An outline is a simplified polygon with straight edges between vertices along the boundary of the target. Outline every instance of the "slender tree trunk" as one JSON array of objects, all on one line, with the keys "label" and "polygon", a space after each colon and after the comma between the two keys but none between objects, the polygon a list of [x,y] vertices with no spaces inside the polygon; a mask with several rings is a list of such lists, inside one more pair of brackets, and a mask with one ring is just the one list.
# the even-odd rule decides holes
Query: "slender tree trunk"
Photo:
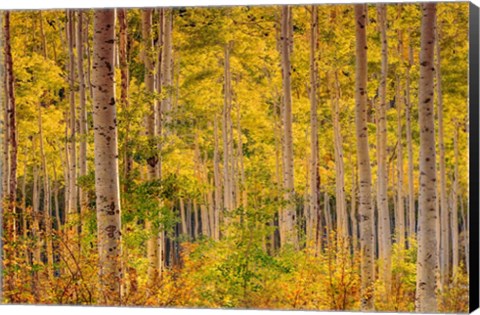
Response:
[{"label": "slender tree trunk", "polygon": [[[3,133],[3,144],[2,148],[3,152],[3,157],[2,161],[5,163],[2,166],[3,173],[2,180],[2,201],[1,206],[3,210],[4,201],[7,201],[9,197],[10,158],[9,143],[10,132],[9,117],[9,107],[10,109],[8,94],[8,66],[6,63],[7,60],[6,55],[6,41],[3,40],[4,36],[6,37],[4,30],[4,27],[0,27],[1,28],[2,36],[0,37],[2,50],[1,55],[2,59],[0,65],[2,68],[2,90],[0,91],[0,95],[4,95],[4,102],[2,102],[3,108]],[[3,21],[4,13],[2,13],[0,18],[2,23],[1,25],[4,26]],[[8,211],[8,205],[6,210],[4,211]]]},{"label": "slender tree trunk", "polygon": [[357,253],[358,249],[358,234],[357,211],[356,207],[357,195],[357,189],[356,187],[357,179],[355,175],[355,167],[356,166],[352,165],[352,180],[351,201],[351,205],[350,218],[351,222],[352,238],[352,247],[354,254]]},{"label": "slender tree trunk", "polygon": [[[129,111],[129,101],[128,97],[129,91],[129,77],[127,53],[128,38],[127,10],[123,8],[117,10],[119,25],[119,55],[121,78],[121,94],[120,98],[122,111]],[[132,159],[129,147],[130,137],[130,126],[129,119],[127,118],[123,151],[123,163],[124,161],[123,174],[125,179],[129,179],[133,164],[133,159]]]},{"label": "slender tree trunk", "polygon": [[459,236],[458,209],[458,201],[459,179],[459,172],[458,167],[459,163],[458,140],[458,130],[460,126],[455,121],[454,128],[454,136],[453,140],[454,150],[454,177],[452,191],[452,212],[451,210],[452,218],[451,222],[452,238],[452,267],[454,278],[458,271],[460,261],[459,256],[460,243]]},{"label": "slender tree trunk", "polygon": [[[35,156],[34,156],[33,160],[34,164],[33,169],[33,177],[32,200],[32,236],[34,240],[33,245],[33,256],[32,265],[42,266],[41,255],[41,249],[42,251],[41,241],[40,220],[41,222],[39,204],[40,202],[38,178],[39,177],[37,163]],[[39,274],[38,270],[34,270],[33,273],[33,288],[32,288],[34,296],[36,302],[38,302],[40,293],[39,290],[40,285],[39,280]],[[32,140],[32,150],[34,154],[36,150],[36,140],[34,137]]]},{"label": "slender tree trunk", "polygon": [[55,211],[56,222],[57,232],[60,232],[62,229],[62,224],[60,214],[60,209],[58,195],[59,188],[59,184],[57,178],[56,168],[56,164],[54,164],[53,170],[54,176],[54,180],[53,191],[54,195]]},{"label": "slender tree trunk", "polygon": [[326,226],[327,238],[327,243],[331,245],[330,241],[330,237],[333,229],[332,218],[332,216],[330,210],[330,202],[328,193],[325,190],[324,195],[324,213]]},{"label": "slender tree trunk", "polygon": [[402,143],[403,135],[402,119],[403,99],[401,93],[402,89],[399,77],[397,75],[396,82],[396,98],[397,120],[397,137],[398,141],[397,158],[397,200],[396,223],[397,230],[396,234],[398,243],[401,249],[405,249],[405,218],[404,197],[403,193],[404,173],[403,148],[403,141]]},{"label": "slender tree trunk", "polygon": [[69,139],[69,132],[68,134],[69,129],[68,110],[65,110],[63,113],[65,123],[64,136],[64,157],[61,161],[63,170],[64,180],[64,214],[65,226],[68,222],[68,209],[70,209],[69,202],[70,204],[70,196],[69,198],[70,193],[69,176],[70,176],[69,171],[69,159],[70,159],[68,139]]},{"label": "slender tree trunk", "polygon": [[[80,171],[79,176],[86,176],[88,171],[87,166],[87,139],[88,129],[87,118],[85,85],[84,66],[83,62],[84,56],[83,22],[83,14],[82,10],[77,10],[77,32],[76,36],[77,50],[77,73],[79,85],[79,124],[80,140],[79,157]],[[88,207],[88,197],[87,192],[82,189],[80,191],[80,208],[81,224],[82,230],[86,225],[86,214]]]},{"label": "slender tree trunk", "polygon": [[463,220],[463,236],[465,255],[465,262],[467,274],[468,276],[470,273],[470,261],[469,248],[470,250],[469,243],[469,222],[468,211],[465,211],[464,203],[463,198],[460,198],[460,210],[462,214]]},{"label": "slender tree trunk", "polygon": [[179,199],[179,209],[181,220],[181,226],[183,236],[188,234],[187,223],[188,222],[186,217],[185,210],[184,200],[181,196]]},{"label": "slender tree trunk", "polygon": [[45,234],[46,249],[47,251],[47,272],[49,281],[53,281],[53,256],[52,231],[51,210],[50,201],[51,197],[46,157],[44,147],[42,119],[41,105],[38,103],[38,119],[39,141],[40,153],[42,169],[43,183],[43,192],[44,190],[43,203],[44,207],[43,210],[44,214]]},{"label": "slender tree trunk", "polygon": [[47,49],[47,45],[45,33],[43,25],[43,20],[42,11],[39,11],[39,19],[40,29],[42,44],[42,49],[43,57],[46,59],[48,59]]},{"label": "slender tree trunk", "polygon": [[208,213],[209,232],[209,236],[214,239],[215,239],[215,214],[214,197],[213,199],[215,189],[213,184],[213,180],[214,179],[210,178],[209,183],[209,187],[213,187],[212,188],[208,190],[206,194],[207,194],[206,199],[207,197]]},{"label": "slender tree trunk", "polygon": [[244,169],[243,144],[241,122],[241,117],[240,104],[237,102],[236,106],[237,110],[237,133],[238,137],[237,148],[237,157],[239,178],[237,198],[237,205],[241,205],[246,210],[248,203],[248,194],[246,186],[245,170]]},{"label": "slender tree trunk", "polygon": [[[7,77],[6,83],[7,99],[7,113],[8,129],[9,159],[8,194],[6,203],[7,207],[4,213],[5,239],[14,239],[16,233],[15,228],[16,199],[17,181],[17,150],[18,152],[17,141],[16,108],[14,89],[14,78],[10,36],[10,11],[5,11],[5,16],[4,33],[5,39],[4,43],[5,65]],[[11,266],[14,253],[9,248],[4,251],[6,260],[3,265],[7,271]],[[12,275],[5,278],[5,291],[10,293],[4,297],[9,298],[9,295],[14,287],[13,279]]]},{"label": "slender tree trunk", "polygon": [[171,123],[172,97],[173,69],[173,52],[172,45],[173,38],[172,34],[173,30],[173,11],[170,9],[164,9],[163,43],[162,54],[162,88],[167,89],[167,95],[162,102],[162,109],[166,126],[165,131],[168,136]]},{"label": "slender tree trunk", "polygon": [[437,254],[436,250],[437,238],[436,227],[437,215],[435,210],[436,190],[436,179],[434,121],[433,97],[434,93],[434,59],[436,3],[423,3],[422,8],[421,42],[420,61],[419,102],[420,150],[420,160],[419,164],[420,178],[419,205],[419,222],[417,268],[416,311],[421,312],[437,312],[436,289]]},{"label": "slender tree trunk", "polygon": [[230,136],[231,124],[231,88],[230,65],[230,44],[225,45],[224,75],[224,97],[223,120],[222,137],[223,135],[223,164],[224,186],[224,204],[225,210],[228,214],[234,209],[233,190],[233,174],[231,173],[232,169],[232,159],[230,147],[233,141]]},{"label": "slender tree trunk", "polygon": [[446,188],[446,172],[445,149],[443,121],[443,98],[442,93],[441,70],[440,46],[437,29],[435,29],[436,43],[436,59],[435,66],[437,101],[438,138],[439,154],[439,170],[440,174],[439,178],[440,182],[440,224],[441,228],[440,243],[440,281],[442,285],[442,290],[446,288],[448,284],[451,269],[450,262],[450,245],[449,212]]},{"label": "slender tree trunk", "polygon": [[307,246],[311,245],[315,246],[315,238],[317,226],[317,215],[319,206],[318,177],[318,131],[317,96],[317,76],[318,68],[316,59],[316,55],[318,24],[318,15],[317,6],[313,5],[311,7],[310,46],[310,126],[311,130],[310,149],[310,195],[309,210],[306,216]]},{"label": "slender tree trunk", "polygon": [[[148,111],[144,118],[144,122],[145,128],[144,133],[146,137],[148,147],[146,148],[147,152],[147,178],[149,181],[156,179],[156,166],[158,162],[158,152],[156,152],[155,136],[156,132],[155,115],[155,103],[153,99],[154,87],[154,66],[152,58],[153,52],[153,39],[151,31],[152,25],[152,9],[142,9],[142,27],[143,49],[143,59],[145,72],[144,75],[144,82],[148,99]],[[148,281],[149,287],[154,285],[159,274],[159,263],[158,240],[153,224],[150,220],[146,220],[146,229],[150,235],[147,244],[148,272]]]},{"label": "slender tree trunk", "polygon": [[294,172],[292,122],[293,118],[292,111],[291,82],[291,64],[290,60],[292,39],[291,9],[288,5],[282,6],[281,23],[281,55],[283,94],[284,148],[283,146],[284,174],[284,187],[285,193],[284,197],[286,205],[280,218],[281,224],[284,228],[283,234],[281,234],[281,246],[290,244],[298,248],[298,243],[296,229],[296,212],[294,198]]},{"label": "slender tree trunk", "polygon": [[[91,70],[92,68],[91,56],[92,54],[90,45],[90,41],[88,40],[88,36],[85,36],[86,40],[85,41],[86,45],[87,65],[86,69],[87,68],[86,76],[89,91],[90,99],[93,99],[93,91]],[[86,35],[88,35],[89,25],[91,25],[91,21],[89,16],[87,16],[86,27]]]},{"label": "slender tree trunk", "polygon": [[368,143],[367,114],[366,110],[367,104],[367,52],[366,29],[366,5],[356,3],[355,8],[356,34],[356,81],[355,92],[356,108],[355,112],[356,122],[357,148],[359,176],[359,216],[360,232],[361,266],[361,309],[364,311],[374,310],[374,305],[373,286],[375,281],[374,268],[374,246],[375,242],[373,229],[374,221],[374,214],[372,206],[371,187],[371,172]]},{"label": "slender tree trunk", "polygon": [[408,234],[409,238],[416,239],[416,216],[415,201],[414,180],[413,173],[414,169],[413,160],[413,145],[411,124],[412,108],[412,104],[410,98],[410,73],[411,67],[413,63],[413,49],[410,45],[409,50],[409,60],[406,72],[406,85],[405,89],[406,107],[406,131],[407,143],[408,165],[408,203],[409,207],[408,212],[409,223],[408,230]]},{"label": "slender tree trunk", "polygon": [[113,67],[114,63],[115,29],[115,9],[97,9],[94,15],[94,37],[92,83],[93,83],[93,110],[95,157],[95,180],[97,215],[99,262],[100,290],[100,304],[119,305],[122,300],[121,284],[123,280],[121,234],[121,216],[118,162],[117,127],[115,96],[115,84]]},{"label": "slender tree trunk", "polygon": [[195,241],[196,239],[197,241],[199,229],[198,231],[199,224],[198,219],[198,205],[196,199],[193,199],[193,229],[192,236]]},{"label": "slender tree trunk", "polygon": [[[164,63],[163,65],[164,31],[166,26],[165,23],[166,23],[164,14],[165,10],[164,8],[159,8],[158,26],[157,47],[157,58],[155,68],[155,89],[157,94],[159,95],[163,92],[164,76],[163,69]],[[157,148],[159,156],[157,165],[156,166],[156,175],[158,179],[162,179],[162,161],[161,157],[162,147],[162,141],[161,141],[163,133],[163,105],[161,100],[155,102],[155,114],[156,132],[155,137],[160,140],[157,143]]]},{"label": "slender tree trunk", "polygon": [[[3,14],[0,12],[0,113],[4,114],[3,120],[0,120],[0,148],[2,148],[2,155],[0,159],[0,177],[2,180],[0,190],[0,248],[3,248],[3,238],[4,234],[3,230],[4,204],[5,189],[4,180],[7,172],[4,166],[8,164],[8,145],[6,146],[7,150],[5,150],[5,144],[7,143],[8,135],[6,114],[7,110],[7,95],[2,93],[5,91],[5,80],[6,76],[5,72],[4,53],[3,49],[4,45],[4,31],[2,27],[3,25]],[[3,250],[0,250],[0,301],[3,301],[3,295],[4,297],[3,288],[4,279],[3,272]],[[25,207],[24,209],[24,216],[25,214]],[[25,194],[23,196],[25,199]]]},{"label": "slender tree trunk", "polygon": [[379,103],[376,109],[377,137],[377,190],[378,226],[379,257],[381,264],[379,271],[379,277],[384,284],[386,289],[384,298],[388,300],[390,296],[391,276],[391,240],[390,217],[388,206],[388,197],[387,193],[388,189],[387,154],[387,120],[386,116],[387,104],[386,98],[387,94],[388,60],[387,29],[387,8],[385,4],[377,4],[377,12],[381,42],[381,77],[379,87]]},{"label": "slender tree trunk", "polygon": [[348,247],[347,236],[348,238],[348,219],[346,207],[345,190],[345,176],[343,155],[343,140],[341,132],[340,119],[340,86],[336,69],[334,75],[335,76],[334,85],[334,96],[332,102],[332,109],[334,136],[335,173],[336,189],[336,197],[337,231],[337,235],[343,244]]},{"label": "slender tree trunk", "polygon": [[69,58],[69,93],[70,101],[69,124],[70,131],[69,138],[69,198],[67,214],[68,221],[71,226],[69,226],[72,230],[72,237],[76,238],[77,230],[77,217],[78,211],[77,206],[78,202],[77,197],[77,173],[76,132],[76,116],[75,93],[75,64],[74,45],[75,35],[74,28],[75,30],[74,11],[72,10],[67,10],[68,14],[68,36]]},{"label": "slender tree trunk", "polygon": [[[23,233],[23,237],[25,241],[28,239],[28,235],[29,229],[28,224],[29,218],[26,217],[30,215],[29,212],[30,212],[28,207],[27,209],[27,197],[26,190],[27,182],[26,178],[28,167],[28,152],[26,149],[24,153],[25,154],[24,167],[24,173],[22,181],[22,221]],[[29,265],[31,264],[30,254],[30,247],[26,246],[24,254],[26,263]]]},{"label": "slender tree trunk", "polygon": [[214,122],[214,166],[214,187],[215,185],[214,196],[215,203],[214,212],[214,239],[219,241],[220,235],[220,215],[222,207],[222,196],[221,198],[222,191],[222,187],[220,170],[219,151],[218,127],[217,124],[217,118],[215,115]]}]

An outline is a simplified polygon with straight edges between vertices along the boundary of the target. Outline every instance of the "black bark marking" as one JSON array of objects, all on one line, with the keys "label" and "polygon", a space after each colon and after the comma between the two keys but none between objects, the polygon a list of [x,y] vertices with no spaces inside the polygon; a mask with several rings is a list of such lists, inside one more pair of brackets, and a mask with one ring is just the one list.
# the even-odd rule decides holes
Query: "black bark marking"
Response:
[{"label": "black bark marking", "polygon": [[105,228],[105,229],[107,232],[107,236],[110,238],[114,238],[114,233],[116,230],[117,229],[116,226],[110,225]]}]

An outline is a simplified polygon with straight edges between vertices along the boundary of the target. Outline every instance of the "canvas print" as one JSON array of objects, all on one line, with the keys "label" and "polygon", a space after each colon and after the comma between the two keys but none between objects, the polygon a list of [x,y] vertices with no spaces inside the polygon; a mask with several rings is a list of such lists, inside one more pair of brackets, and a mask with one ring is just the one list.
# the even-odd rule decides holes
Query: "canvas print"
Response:
[{"label": "canvas print", "polygon": [[1,16],[0,93],[1,115],[2,303],[298,310],[420,312],[469,312],[469,275],[479,267],[470,265],[469,166],[469,2],[424,3],[395,3],[148,8],[129,8],[2,11]]}]

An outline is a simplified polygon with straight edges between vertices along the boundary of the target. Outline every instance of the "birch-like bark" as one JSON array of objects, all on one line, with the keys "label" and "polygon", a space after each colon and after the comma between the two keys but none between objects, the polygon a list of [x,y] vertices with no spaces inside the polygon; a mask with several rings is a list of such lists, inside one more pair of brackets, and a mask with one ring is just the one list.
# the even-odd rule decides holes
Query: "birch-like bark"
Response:
[{"label": "birch-like bark", "polygon": [[[123,8],[117,9],[117,13],[119,24],[119,58],[121,77],[121,86],[120,105],[123,111],[128,111],[129,107],[129,101],[128,97],[129,91],[129,74],[127,54],[128,35],[127,10]],[[123,151],[123,174],[125,179],[129,179],[133,164],[133,160],[131,155],[129,146],[130,138],[130,123],[128,118],[127,118]]]},{"label": "birch-like bark", "polygon": [[43,199],[44,225],[45,223],[45,238],[47,253],[46,251],[47,259],[47,273],[49,281],[53,281],[53,256],[52,231],[51,210],[50,201],[51,197],[49,180],[46,157],[44,147],[41,104],[39,103],[37,106],[38,110],[38,114],[37,121],[38,119],[39,141],[40,155],[42,168],[43,186],[43,190],[44,194]]},{"label": "birch-like bark", "polygon": [[386,116],[387,104],[386,98],[387,94],[388,60],[387,29],[387,16],[386,14],[387,8],[385,4],[377,4],[377,14],[378,18],[381,44],[381,77],[379,87],[379,103],[376,109],[377,139],[377,190],[376,199],[378,210],[378,231],[379,253],[380,266],[379,271],[379,277],[385,286],[385,297],[388,301],[390,295],[391,277],[391,238],[390,217],[388,205],[388,197],[387,193],[388,189],[387,152],[387,120]]},{"label": "birch-like bark", "polygon": [[[17,142],[16,106],[14,90],[14,80],[13,63],[11,50],[10,31],[10,11],[5,12],[4,34],[5,38],[4,43],[4,52],[6,76],[6,112],[7,116],[8,132],[7,136],[9,145],[8,150],[9,159],[8,170],[8,194],[6,197],[6,207],[3,218],[5,220],[4,227],[5,225],[4,239],[15,239],[16,231],[15,224],[16,202],[17,176],[17,150],[18,152]],[[4,249],[6,260],[3,265],[6,269],[11,268],[14,252],[10,249]],[[10,292],[14,287],[14,279],[11,275],[5,278],[5,291]]]},{"label": "birch-like bark", "polygon": [[342,244],[348,246],[347,238],[349,234],[348,231],[348,219],[346,207],[345,190],[345,178],[343,146],[343,140],[341,132],[340,119],[340,86],[338,77],[338,73],[335,69],[334,78],[334,94],[332,102],[333,130],[334,128],[334,148],[335,162],[336,202],[337,226],[337,236]]},{"label": "birch-like bark", "polygon": [[436,36],[435,47],[435,52],[436,56],[435,65],[436,70],[435,73],[436,81],[437,103],[438,138],[439,162],[440,205],[440,250],[439,254],[440,268],[440,281],[442,285],[442,291],[448,285],[451,267],[450,264],[450,226],[449,219],[450,217],[448,205],[446,182],[446,171],[445,150],[444,127],[443,118],[444,114],[443,107],[442,84],[441,79],[441,67],[440,46],[437,27],[435,27],[435,38]]},{"label": "birch-like bark", "polygon": [[[88,128],[86,104],[86,94],[85,90],[86,88],[84,70],[84,62],[83,64],[84,55],[83,20],[83,14],[82,10],[77,10],[77,32],[76,36],[77,54],[77,74],[79,86],[79,131],[80,135],[79,162],[80,176],[86,176],[88,171],[87,166],[87,138]],[[87,192],[82,189],[79,190],[80,199],[80,214],[82,231],[86,224],[86,213],[88,209],[88,197]]]},{"label": "birch-like bark", "polygon": [[[0,177],[2,180],[0,190],[0,248],[3,248],[3,228],[4,206],[5,187],[3,179],[5,178],[6,173],[5,166],[8,162],[7,155],[5,149],[5,143],[7,143],[7,133],[6,129],[7,121],[4,115],[0,121],[0,148],[2,148],[2,156],[0,159]],[[0,13],[0,114],[6,113],[6,94],[3,94],[5,87],[5,76],[4,52],[1,48],[4,47],[4,32],[2,27],[3,23],[3,14]],[[3,285],[4,281],[3,270],[3,250],[0,250],[0,301],[3,301]],[[25,206],[24,208],[24,215],[25,213]],[[25,199],[25,194],[23,196]],[[7,150],[8,152],[8,145]]]},{"label": "birch-like bark", "polygon": [[230,131],[232,127],[231,118],[231,112],[232,104],[230,66],[230,44],[226,44],[225,47],[224,72],[224,96],[223,119],[223,126],[222,130],[223,142],[223,155],[224,199],[225,212],[229,213],[234,209],[233,186],[232,161],[231,151],[230,147],[233,141],[230,136]]},{"label": "birch-like bark", "polygon": [[99,258],[100,304],[119,305],[122,298],[121,285],[123,278],[123,272],[121,260],[122,253],[121,240],[121,213],[118,163],[117,126],[114,69],[115,25],[115,9],[97,9],[94,16],[94,37],[92,78],[93,88],[93,112],[95,155],[95,179]]},{"label": "birch-like bark", "polygon": [[469,241],[469,214],[467,209],[465,209],[464,202],[464,201],[461,197],[460,202],[460,210],[462,214],[463,220],[463,226],[462,224],[463,230],[462,228],[464,246],[465,256],[465,263],[467,274],[470,275],[470,261],[469,248],[470,250]]},{"label": "birch-like bark", "polygon": [[408,162],[408,220],[409,224],[408,229],[408,237],[414,239],[416,238],[416,213],[415,202],[414,179],[413,150],[412,129],[411,127],[412,105],[410,97],[410,71],[413,64],[413,49],[410,45],[409,50],[409,60],[406,72],[406,84],[405,91],[406,109],[406,134]]},{"label": "birch-like bark", "polygon": [[400,79],[401,78],[397,77],[396,97],[397,101],[396,103],[397,109],[397,136],[398,140],[397,159],[397,202],[396,221],[397,233],[396,231],[397,241],[401,248],[405,248],[405,216],[404,201],[403,190],[404,174],[403,153],[403,149],[402,136],[403,138],[402,115],[403,101],[400,94],[401,88],[400,83]]},{"label": "birch-like bark", "polygon": [[296,229],[296,212],[294,200],[294,173],[293,158],[292,109],[291,84],[291,52],[292,40],[291,8],[287,5],[283,5],[281,11],[281,55],[283,98],[283,119],[284,125],[283,131],[284,141],[283,152],[284,192],[284,198],[286,205],[280,218],[281,224],[284,228],[281,234],[281,246],[290,244],[297,248],[298,244]]},{"label": "birch-like bark", "polygon": [[356,206],[357,196],[357,186],[356,188],[357,179],[355,175],[355,167],[352,162],[352,180],[351,199],[350,218],[351,222],[352,240],[352,247],[354,254],[356,254],[358,250],[358,233],[357,210]]},{"label": "birch-like bark", "polygon": [[458,133],[459,125],[455,121],[454,128],[454,135],[453,139],[454,151],[454,177],[452,191],[451,227],[452,235],[452,267],[454,279],[458,271],[460,258],[459,257],[460,242],[459,237],[458,207],[458,201],[459,179],[459,168],[458,170],[459,163],[458,140]]},{"label": "birch-like bark", "polygon": [[374,272],[374,246],[375,242],[373,229],[374,221],[374,214],[372,206],[371,187],[371,169],[370,165],[367,122],[367,58],[366,21],[367,7],[363,4],[355,4],[356,40],[356,66],[355,97],[356,107],[355,111],[357,143],[357,159],[359,174],[359,214],[360,236],[361,272],[361,309],[365,311],[374,310],[374,298],[373,293],[375,277]]},{"label": "birch-like bark", "polygon": [[70,132],[68,136],[69,158],[68,160],[69,190],[68,198],[69,197],[67,213],[67,221],[71,230],[72,237],[76,238],[77,229],[76,216],[78,212],[77,206],[78,202],[77,195],[77,161],[76,138],[76,116],[75,93],[75,60],[74,49],[75,35],[74,28],[75,30],[74,11],[69,9],[67,12],[68,25],[67,26],[69,54],[69,102],[70,106],[69,113],[69,128]]},{"label": "birch-like bark", "polygon": [[166,126],[165,129],[166,134],[168,135],[171,123],[172,100],[173,68],[173,22],[173,13],[172,9],[165,9],[163,14],[164,14],[163,38],[162,59],[162,88],[166,89],[166,97],[162,101],[162,110],[164,117],[164,121]]},{"label": "birch-like bark", "polygon": [[421,9],[422,16],[421,37],[420,64],[419,99],[420,153],[419,169],[420,173],[419,209],[417,268],[416,305],[416,312],[437,312],[436,289],[437,252],[436,247],[437,242],[436,221],[438,220],[435,208],[436,195],[435,134],[433,98],[434,94],[434,59],[436,3],[423,3]]},{"label": "birch-like bark", "polygon": [[[404,99],[402,95],[403,90],[401,84],[400,77],[397,73],[396,77],[395,90],[395,94],[397,114],[397,137],[398,141],[397,148],[397,188],[396,186],[397,194],[396,228],[396,233],[397,241],[401,249],[405,248],[405,219],[404,196],[403,192],[404,174],[403,142],[402,112],[404,104]],[[403,37],[402,33],[399,29],[397,32],[398,38],[398,54],[402,57],[403,47]],[[401,6],[398,6],[398,19],[401,19]]]},{"label": "birch-like bark", "polygon": [[317,214],[319,210],[319,195],[317,178],[318,180],[318,134],[317,99],[317,75],[318,69],[316,55],[318,24],[318,11],[316,5],[311,5],[311,12],[310,39],[310,128],[311,132],[310,139],[310,197],[308,211],[306,214],[307,245],[315,245],[315,237],[317,226]]},{"label": "birch-like bark", "polygon": [[214,184],[215,188],[214,193],[214,201],[215,199],[214,208],[214,239],[219,241],[220,235],[220,215],[222,207],[222,187],[220,169],[219,147],[218,130],[217,122],[217,118],[215,115],[214,124],[214,169]]}]

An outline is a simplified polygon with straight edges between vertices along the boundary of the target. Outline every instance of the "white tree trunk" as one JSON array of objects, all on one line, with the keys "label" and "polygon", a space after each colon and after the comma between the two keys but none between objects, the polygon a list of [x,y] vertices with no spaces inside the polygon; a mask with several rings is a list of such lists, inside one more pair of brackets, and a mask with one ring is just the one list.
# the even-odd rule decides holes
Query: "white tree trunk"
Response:
[{"label": "white tree trunk", "polygon": [[76,138],[76,116],[75,93],[75,57],[74,53],[75,29],[74,13],[73,10],[67,10],[68,14],[68,20],[69,64],[69,93],[70,101],[69,124],[70,131],[69,138],[69,164],[68,162],[69,170],[69,198],[67,216],[69,223],[74,225],[69,226],[72,230],[74,238],[77,233],[77,217],[78,211],[77,204],[78,206],[77,191],[77,161]]},{"label": "white tree trunk", "polygon": [[[87,118],[85,85],[84,66],[83,62],[84,54],[83,24],[83,14],[82,10],[78,10],[77,13],[78,20],[77,25],[77,33],[76,38],[77,42],[77,73],[79,84],[79,97],[80,113],[79,117],[80,145],[79,154],[80,176],[86,176],[88,171],[87,166],[87,135],[88,129]],[[80,210],[82,225],[82,230],[85,226],[85,218],[88,205],[88,197],[86,192],[80,189]]]},{"label": "white tree trunk", "polygon": [[410,97],[410,71],[413,61],[413,50],[411,46],[409,48],[409,60],[408,67],[406,71],[406,86],[405,90],[406,110],[406,130],[408,162],[408,220],[409,224],[408,229],[408,237],[415,239],[416,237],[416,218],[415,201],[414,180],[413,149],[413,145],[411,123],[411,115],[412,105]]},{"label": "white tree trunk", "polygon": [[337,72],[335,69],[334,88],[334,96],[332,102],[332,111],[334,135],[334,145],[335,167],[336,195],[337,235],[344,245],[349,246],[346,239],[348,236],[348,219],[346,207],[345,192],[345,176],[343,154],[343,140],[341,132],[340,119],[340,86]]},{"label": "white tree trunk", "polygon": [[451,222],[452,238],[452,265],[453,275],[455,276],[458,270],[459,266],[459,253],[460,245],[459,234],[458,211],[458,203],[459,181],[459,168],[458,170],[459,163],[458,140],[458,130],[459,126],[458,123],[455,123],[453,143],[454,145],[454,178],[452,190],[452,218]]},{"label": "white tree trunk", "polygon": [[94,15],[94,36],[92,81],[93,87],[93,112],[95,155],[95,181],[98,235],[100,291],[100,304],[119,305],[121,301],[121,285],[123,277],[121,258],[122,254],[121,233],[121,214],[118,163],[117,128],[114,68],[115,27],[115,9],[97,9]]},{"label": "white tree trunk", "polygon": [[376,193],[378,212],[378,231],[379,253],[380,266],[379,271],[379,277],[386,287],[385,298],[388,300],[390,292],[391,278],[391,238],[390,217],[388,205],[388,197],[387,193],[388,189],[387,152],[387,123],[386,118],[387,103],[386,99],[387,89],[388,63],[387,24],[387,16],[386,14],[387,8],[385,4],[377,4],[377,13],[380,31],[381,47],[381,76],[379,88],[379,96],[380,100],[376,109],[377,139],[377,195]]},{"label": "white tree trunk", "polygon": [[284,197],[286,204],[280,219],[285,229],[281,235],[281,242],[282,246],[289,244],[296,246],[298,245],[296,230],[296,212],[294,200],[294,177],[293,154],[292,115],[291,82],[291,64],[290,59],[292,38],[291,9],[288,5],[282,6],[281,25],[281,37],[282,43],[281,52],[281,56],[283,91],[283,99],[284,143],[283,151],[284,169],[284,187],[285,193]]},{"label": "white tree trunk", "polygon": [[361,270],[361,309],[365,311],[374,310],[374,299],[373,294],[375,277],[374,272],[374,246],[375,242],[374,235],[374,212],[372,207],[371,186],[371,172],[369,152],[367,121],[367,61],[366,20],[367,8],[365,4],[355,4],[356,45],[356,64],[355,97],[356,106],[355,111],[356,125],[358,165],[359,173],[359,214],[360,236]]},{"label": "white tree trunk", "polygon": [[438,219],[435,207],[436,194],[435,135],[433,96],[434,92],[434,59],[436,3],[423,3],[422,9],[421,43],[420,60],[419,103],[420,149],[420,157],[419,166],[420,176],[419,209],[417,268],[416,307],[417,312],[437,312],[436,286],[437,254],[436,250],[437,240],[436,223]]},{"label": "white tree trunk", "polygon": [[318,134],[317,99],[317,72],[318,70],[316,58],[317,35],[318,29],[318,15],[317,6],[312,5],[310,38],[310,126],[311,130],[310,143],[310,196],[308,212],[306,213],[307,245],[314,245],[317,226],[317,222],[316,222],[319,205],[318,176]]},{"label": "white tree trunk", "polygon": [[441,230],[440,241],[440,251],[439,255],[440,263],[440,281],[442,285],[442,290],[448,285],[450,273],[450,247],[449,210],[447,197],[446,184],[445,144],[444,139],[443,116],[443,104],[441,74],[441,63],[438,33],[437,29],[435,29],[436,43],[436,57],[435,68],[436,80],[438,132],[439,161],[440,183],[440,226]]}]

